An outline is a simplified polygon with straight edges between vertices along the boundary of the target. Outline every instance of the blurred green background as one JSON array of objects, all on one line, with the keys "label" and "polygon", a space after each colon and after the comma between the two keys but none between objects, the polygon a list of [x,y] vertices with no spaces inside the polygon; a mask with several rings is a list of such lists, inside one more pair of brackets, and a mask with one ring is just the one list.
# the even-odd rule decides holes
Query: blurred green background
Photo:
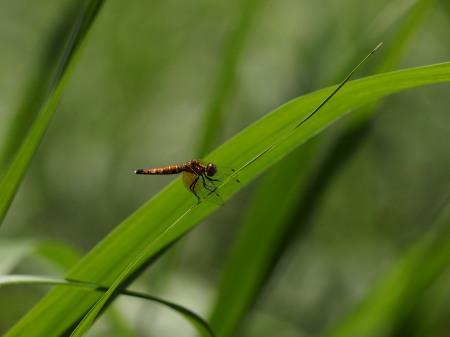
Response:
[{"label": "blurred green background", "polygon": [[[174,177],[139,177],[131,173],[138,168],[150,168],[182,163],[205,153],[288,100],[338,82],[379,42],[384,40],[384,46],[358,76],[449,61],[450,7],[448,1],[311,1],[287,0],[173,1],[106,2],[50,126],[2,226],[0,236],[0,272],[63,275],[64,268],[39,253],[47,244],[57,243],[84,255],[119,223],[171,181]],[[342,132],[354,117],[343,119],[321,134],[311,159],[311,173],[304,179],[324,182],[308,211],[308,218],[285,244],[239,333],[246,336],[317,336],[339,324],[408,249],[436,227],[432,215],[448,198],[450,175],[449,137],[450,125],[448,83],[406,91],[388,99],[378,106],[376,114],[359,138],[352,138],[338,164],[327,160]],[[23,113],[49,89],[44,75],[54,71],[49,62],[60,53],[60,45],[75,14],[76,2],[9,0],[0,2],[0,173],[5,169],[13,139],[27,129],[34,117]],[[137,288],[182,304],[207,318],[211,312],[226,261],[251,206],[258,193],[259,178],[181,240],[134,283]],[[120,299],[115,307],[117,318],[102,318],[88,335],[97,336],[193,336],[196,332],[177,314],[137,299]],[[390,335],[449,336],[450,328],[450,270],[445,270],[403,315]],[[0,288],[0,332],[4,332],[32,307],[48,288],[22,287]],[[207,111],[222,110],[220,128],[206,145],[202,142]],[[321,176],[319,168],[324,161],[331,173]],[[285,166],[285,174],[296,176],[296,167]],[[289,219],[295,224],[301,213]]]}]

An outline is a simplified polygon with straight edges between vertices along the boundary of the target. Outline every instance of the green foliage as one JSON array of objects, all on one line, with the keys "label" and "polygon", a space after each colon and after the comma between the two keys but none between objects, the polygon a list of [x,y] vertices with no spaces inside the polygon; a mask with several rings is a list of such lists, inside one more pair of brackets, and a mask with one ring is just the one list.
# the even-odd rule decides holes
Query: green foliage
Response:
[{"label": "green foliage", "polygon": [[432,283],[436,281],[447,268],[450,257],[450,251],[449,247],[450,241],[450,208],[448,204],[448,199],[438,208],[432,218],[428,219],[430,223],[434,223],[435,227],[416,244],[402,255],[365,299],[341,324],[325,335],[336,337],[343,336],[372,336],[393,335],[398,327],[398,323],[406,319],[409,311],[413,309],[421,295]]},{"label": "green foliage", "polygon": [[0,219],[0,223],[2,222],[18,187],[51,119],[76,61],[80,54],[81,48],[86,41],[87,36],[99,10],[103,2],[102,0],[87,1],[82,7],[68,39],[66,48],[61,58],[58,69],[55,75],[51,91],[48,97],[43,104],[40,112],[34,124],[24,139],[0,180]]},{"label": "green foliage", "polygon": [[[423,87],[450,80],[450,64],[443,46],[440,55],[426,34],[441,36],[428,28],[427,13],[438,17],[432,22],[438,30],[440,18],[433,1],[418,1],[402,8],[388,2],[330,3],[319,14],[329,19],[310,22],[312,9],[300,4],[252,0],[234,3],[110,3],[102,9],[102,1],[90,1],[63,9],[49,6],[58,14],[41,13],[53,28],[32,34],[42,50],[43,59],[28,60],[40,71],[23,70],[22,77],[28,79],[24,96],[13,92],[20,103],[16,113],[8,113],[0,156],[0,217],[4,222],[0,252],[0,267],[5,272],[40,273],[32,257],[41,257],[66,270],[65,279],[33,276],[24,281],[36,284],[59,284],[24,316],[0,311],[0,329],[8,336],[59,336],[72,331],[85,318],[74,335],[86,334],[91,323],[132,281],[149,292],[168,295],[178,285],[187,296],[192,283],[202,290],[186,307],[199,306],[204,315],[206,304],[215,298],[210,324],[218,336],[318,335],[347,336],[440,335],[448,328],[447,315],[436,315],[425,309],[432,303],[424,294],[445,299],[446,287],[436,287],[448,280],[448,171],[448,148],[443,141],[447,123],[445,85]],[[229,139],[203,159],[236,169],[245,189],[222,208],[202,201],[199,205],[177,178],[135,212],[136,207],[168,182],[165,177],[134,177],[133,169],[181,163],[216,146],[220,139]],[[335,97],[272,150],[264,152],[312,112],[335,87],[292,98],[340,78],[377,42],[384,39],[385,47],[363,69],[377,75],[350,82]],[[206,321],[179,305],[183,300],[157,301],[179,311],[205,335],[212,334]],[[79,256],[62,243],[26,239],[30,234],[74,242],[89,252],[74,265]],[[156,334],[159,316],[146,311],[140,325]],[[126,326],[124,335],[131,335],[131,319],[117,311],[114,319]],[[379,98],[405,91],[383,105],[383,112],[374,120]],[[16,303],[16,293],[1,289],[0,298]],[[191,242],[169,255],[168,250],[181,239]],[[234,240],[226,267],[216,257],[225,255]],[[185,236],[203,220],[210,224]],[[406,70],[389,72],[399,61]],[[106,335],[120,335],[119,329],[110,327]],[[223,268],[220,285],[213,282]],[[413,38],[428,42],[411,45]],[[150,276],[142,273],[151,264]],[[434,216],[427,216],[442,202]],[[9,276],[16,283],[25,279]],[[345,38],[350,31],[351,43]]]},{"label": "green foliage", "polygon": [[[107,288],[102,288],[97,285],[81,282],[73,282],[65,280],[41,277],[22,275],[9,275],[7,276],[0,276],[0,286],[24,284],[43,285],[50,285],[57,286],[55,285],[70,287],[78,287],[95,291],[103,292],[107,291]],[[198,330],[203,336],[214,336],[214,335],[208,324],[200,317],[191,311],[178,305],[153,296],[137,292],[124,290],[119,293],[125,295],[145,299],[162,304],[176,311],[188,319]]]},{"label": "green foliage", "polygon": [[[93,283],[111,286],[109,295],[101,300],[105,303],[119,285],[130,277],[170,243],[179,238],[203,218],[213,211],[217,206],[204,203],[192,205],[192,195],[180,191],[180,181],[176,181],[131,216],[104,240],[65,277],[71,280],[88,280]],[[389,94],[415,86],[450,80],[450,63],[375,76],[350,83],[344,92],[328,103],[319,114],[315,115],[301,128],[289,138],[250,166],[241,171],[243,182],[246,183],[255,177],[277,160],[352,108]],[[332,90],[327,89],[301,97],[281,107],[229,141],[206,158],[215,163],[220,157],[224,163],[231,163],[236,153],[241,160],[237,162],[238,168],[249,161],[282,136],[300,120],[306,117]],[[96,295],[65,289],[55,289],[19,325],[7,335],[12,336],[23,335],[28,328],[33,329],[35,336],[58,334],[51,321],[59,322],[61,328],[68,329],[80,315],[96,302]],[[59,307],[56,314],[38,327],[34,323],[49,307],[54,308]],[[72,316],[66,316],[67,308],[71,308]],[[262,140],[256,136],[262,134],[267,136]]]}]

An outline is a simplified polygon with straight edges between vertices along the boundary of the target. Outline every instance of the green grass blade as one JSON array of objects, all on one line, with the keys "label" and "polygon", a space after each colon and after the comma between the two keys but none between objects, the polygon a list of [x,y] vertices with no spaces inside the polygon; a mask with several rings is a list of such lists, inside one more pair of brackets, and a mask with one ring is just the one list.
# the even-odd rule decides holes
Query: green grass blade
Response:
[{"label": "green grass blade", "polygon": [[[80,282],[75,282],[56,278],[22,275],[0,275],[0,286],[25,284],[34,285],[43,285],[77,287],[89,290],[100,291],[104,291],[108,290],[95,284]],[[202,336],[210,336],[214,337],[214,334],[208,323],[195,313],[179,305],[157,297],[138,292],[127,290],[122,290],[119,294],[134,297],[149,300],[166,306],[179,313],[195,327]]]},{"label": "green grass blade", "polygon": [[[236,330],[247,317],[246,315],[270,277],[273,266],[283,253],[291,249],[292,238],[298,238],[298,232],[304,231],[310,223],[311,214],[315,214],[317,203],[329,185],[330,181],[348,159],[363,143],[378,102],[357,110],[347,122],[346,128],[333,142],[324,159],[319,163],[312,163],[310,156],[312,149],[319,142],[308,143],[278,163],[264,179],[254,197],[253,206],[249,207],[244,223],[240,225],[241,231],[224,270],[215,305],[213,309],[210,322],[218,336],[230,336],[236,334]],[[422,23],[434,1],[420,0],[403,17],[399,17],[400,26],[393,38],[393,42],[384,43],[390,47],[384,49],[378,66],[373,67],[379,72],[391,70],[405,52],[409,42]],[[296,176],[289,176],[285,174],[286,167],[295,168]],[[234,275],[241,275],[237,279]]]},{"label": "green grass blade", "polygon": [[[218,294],[210,322],[217,336],[231,336],[236,335],[236,330],[241,322],[245,319],[247,310],[251,307],[260,290],[264,285],[272,268],[275,264],[288,238],[292,236],[292,230],[290,229],[292,212],[300,206],[298,191],[305,185],[310,162],[314,154],[316,142],[310,141],[291,153],[265,175],[254,194],[254,200],[248,209],[246,220],[237,236],[237,241],[233,246],[231,253],[224,271],[224,275],[218,288]],[[296,174],[290,177],[286,177],[286,167],[295,167]],[[302,224],[296,223],[297,227]],[[285,163],[290,166],[281,165]]]},{"label": "green grass blade", "polygon": [[69,36],[72,22],[78,13],[78,7],[70,6],[65,13],[62,14],[60,20],[53,30],[52,34],[47,43],[43,55],[39,57],[39,66],[35,74],[31,76],[19,107],[14,114],[13,119],[5,132],[5,142],[1,148],[0,153],[0,176],[14,155],[39,112],[47,97],[51,87],[55,81],[55,72],[63,50],[67,42],[67,36]]},{"label": "green grass blade", "polygon": [[[170,243],[179,238],[219,206],[203,203],[193,206],[197,200],[184,189],[179,180],[175,181],[127,219],[96,247],[67,275],[68,279],[77,280],[110,286],[120,277],[129,282],[138,275],[138,269],[143,268],[146,262]],[[328,103],[323,109],[278,146],[241,171],[240,178],[245,185],[300,145],[350,110],[363,104],[400,91],[429,84],[450,81],[450,63],[434,65],[378,75],[351,82]],[[239,169],[275,142],[311,113],[336,87],[318,91],[298,98],[281,107],[252,125],[210,154],[206,159],[218,164]],[[34,308],[5,335],[8,336],[22,336],[33,332],[33,336],[58,336],[76,324],[101,297],[97,294],[92,295],[79,290],[69,290],[56,287]],[[137,260],[142,264],[129,268]],[[44,315],[49,318],[44,321],[39,318]],[[126,269],[128,275],[123,274]]]},{"label": "green grass blade", "polygon": [[74,27],[54,81],[53,89],[37,118],[14,157],[9,166],[0,179],[0,223],[2,222],[26,171],[49,124],[76,62],[80,55],[83,46],[86,42],[92,25],[103,2],[102,0],[95,0],[87,2]]},{"label": "green grass blade", "polygon": [[50,277],[45,277],[29,275],[0,275],[0,285],[3,286],[24,284],[37,285],[60,285],[78,287],[82,287],[85,289],[96,289],[99,287],[96,285],[87,283],[79,282],[73,282],[61,279],[54,278]]},{"label": "green grass blade", "polygon": [[[125,269],[113,283],[108,290],[90,310],[70,336],[77,337],[84,335],[93,323],[95,319],[102,309],[107,303],[121,283],[125,281],[128,276],[133,274],[139,267],[145,263],[147,253],[158,240],[170,230],[179,221],[177,220],[153,242],[142,251]],[[305,117],[299,120],[293,127],[283,134],[273,143],[238,169],[233,176],[244,170],[270,151],[273,150],[293,133],[298,128],[305,123],[317,113],[348,81],[351,77],[362,65],[381,45],[381,42],[371,53],[366,56],[334,90],[311,112]],[[192,210],[195,206],[190,207],[179,219],[181,219]],[[225,185],[231,177],[229,179],[224,181]]]}]

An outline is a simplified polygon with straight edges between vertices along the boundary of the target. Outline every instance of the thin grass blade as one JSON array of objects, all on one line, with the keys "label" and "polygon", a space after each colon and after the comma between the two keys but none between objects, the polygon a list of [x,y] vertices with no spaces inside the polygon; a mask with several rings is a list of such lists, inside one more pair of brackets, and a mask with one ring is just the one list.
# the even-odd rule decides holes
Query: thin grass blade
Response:
[{"label": "thin grass blade", "polygon": [[104,0],[92,0],[87,3],[75,24],[66,49],[61,61],[58,72],[56,73],[51,94],[43,106],[40,113],[11,162],[9,166],[0,179],[0,225],[3,220],[19,186],[34,155],[51,120],[63,91],[69,79],[76,62],[80,56],[83,47],[86,42],[92,26]]},{"label": "thin grass blade", "polygon": [[[41,285],[77,287],[89,290],[102,292],[107,291],[107,288],[94,284],[81,282],[77,282],[54,278],[25,275],[0,275],[0,287],[3,286],[24,284],[35,285]],[[149,300],[166,306],[177,312],[192,324],[202,336],[207,336],[214,337],[214,334],[208,323],[199,316],[190,310],[184,307],[157,297],[138,292],[127,290],[122,290],[119,294],[134,297]]]},{"label": "thin grass blade", "polygon": [[[325,157],[320,163],[315,163],[310,154],[321,145],[316,138],[295,151],[278,163],[263,180],[254,196],[254,201],[244,218],[245,222],[240,225],[241,231],[236,243],[232,248],[232,253],[225,268],[210,322],[218,336],[228,336],[236,334],[236,330],[246,318],[247,313],[269,279],[273,267],[282,254],[290,249],[293,238],[298,238],[298,234],[306,230],[317,204],[332,179],[346,161],[363,142],[370,121],[375,109],[375,103],[366,108],[360,109],[349,118],[347,127],[332,145]],[[429,0],[421,0],[403,17],[397,18],[400,25],[392,43],[388,43],[389,48],[385,48],[378,65],[374,67],[379,72],[390,70],[405,52],[410,40],[421,24],[433,2]],[[296,175],[286,175],[286,168],[295,168]],[[237,279],[235,275],[242,276]]]},{"label": "thin grass blade", "polygon": [[[96,247],[68,273],[67,278],[73,280],[82,280],[86,282],[111,286],[119,279],[129,282],[136,277],[149,260],[169,244],[183,235],[219,206],[208,203],[196,204],[195,198],[186,192],[179,180],[175,181],[127,219]],[[312,117],[288,138],[271,151],[240,171],[239,176],[244,185],[255,178],[293,150],[350,110],[363,104],[400,91],[429,84],[450,81],[450,62],[369,77],[348,83],[345,89],[337,94],[320,112]],[[286,104],[252,125],[210,154],[206,159],[221,165],[237,168],[242,167],[275,142],[311,113],[336,87],[332,87],[306,95]],[[81,319],[92,306],[100,300],[100,295],[56,287],[34,308],[5,335],[8,336],[23,336],[32,332],[34,336],[58,336],[69,329]],[[49,318],[44,322],[39,318],[44,315]],[[69,309],[71,314],[67,315]]]}]

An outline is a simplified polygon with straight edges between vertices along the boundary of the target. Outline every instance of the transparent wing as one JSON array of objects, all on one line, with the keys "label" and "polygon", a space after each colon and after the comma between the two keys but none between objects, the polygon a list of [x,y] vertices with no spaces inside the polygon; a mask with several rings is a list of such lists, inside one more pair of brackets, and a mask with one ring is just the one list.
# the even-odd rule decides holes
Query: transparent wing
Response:
[{"label": "transparent wing", "polygon": [[191,187],[199,177],[198,175],[185,171],[184,171],[182,175],[182,181],[185,187],[192,192]]},{"label": "transparent wing", "polygon": [[182,180],[185,187],[193,193],[200,201],[205,200],[215,204],[222,205],[225,203],[220,195],[228,196],[242,187],[237,177],[230,178],[234,173],[233,169],[224,167],[220,167],[214,176],[210,177],[189,172],[183,172]]},{"label": "transparent wing", "polygon": [[225,203],[217,192],[217,188],[218,184],[216,181],[210,181],[202,175],[198,175],[194,173],[184,171],[182,176],[182,180],[185,187],[193,193],[199,200],[199,201],[206,200],[212,203],[221,205]]},{"label": "transparent wing", "polygon": [[216,180],[215,184],[218,188],[219,193],[226,196],[231,196],[233,193],[242,188],[242,185],[237,176],[234,169],[227,167],[218,167],[216,174],[212,178]]}]

